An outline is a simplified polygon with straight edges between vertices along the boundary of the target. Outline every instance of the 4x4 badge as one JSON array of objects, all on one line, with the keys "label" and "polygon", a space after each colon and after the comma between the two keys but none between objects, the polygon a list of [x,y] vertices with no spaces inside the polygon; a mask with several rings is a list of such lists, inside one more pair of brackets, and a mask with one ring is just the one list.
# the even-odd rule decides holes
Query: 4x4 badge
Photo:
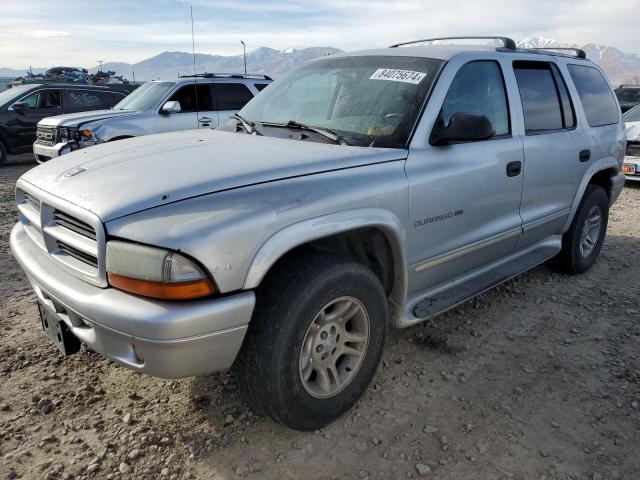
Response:
[{"label": "4x4 badge", "polygon": [[86,171],[86,169],[82,167],[75,167],[69,170],[64,173],[64,177],[72,177],[77,175],[85,171]]}]

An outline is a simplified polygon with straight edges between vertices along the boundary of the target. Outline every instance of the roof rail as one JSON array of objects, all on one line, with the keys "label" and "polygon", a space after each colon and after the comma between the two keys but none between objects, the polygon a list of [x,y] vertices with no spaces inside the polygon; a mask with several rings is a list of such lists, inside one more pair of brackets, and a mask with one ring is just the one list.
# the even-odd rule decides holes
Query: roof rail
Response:
[{"label": "roof rail", "polygon": [[180,75],[179,78],[192,78],[196,77],[201,78],[234,78],[257,79],[272,80],[272,78],[267,75],[255,74],[249,74],[227,73],[208,73],[204,73],[184,75]]},{"label": "roof rail", "polygon": [[572,51],[576,53],[572,56],[582,59],[586,59],[587,57],[586,52],[580,48],[568,47],[535,47],[537,48],[525,49],[522,50],[532,50],[534,51],[539,50],[543,50],[543,53],[549,53],[546,51]]},{"label": "roof rail", "polygon": [[499,36],[461,36],[459,37],[447,37],[431,38],[400,43],[389,46],[389,48],[396,48],[402,46],[419,43],[430,42],[445,40],[475,40],[479,39],[488,40],[498,40],[502,42],[505,49],[512,50],[517,50],[516,42],[512,39],[507,37]]}]

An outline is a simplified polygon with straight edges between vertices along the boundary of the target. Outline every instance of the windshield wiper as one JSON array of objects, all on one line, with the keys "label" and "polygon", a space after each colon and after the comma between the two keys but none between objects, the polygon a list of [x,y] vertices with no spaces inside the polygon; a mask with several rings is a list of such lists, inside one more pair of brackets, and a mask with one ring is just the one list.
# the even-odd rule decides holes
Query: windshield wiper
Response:
[{"label": "windshield wiper", "polygon": [[311,126],[292,120],[291,120],[286,123],[260,122],[260,125],[268,127],[285,128],[297,129],[311,131],[331,140],[340,145],[350,145],[347,141],[333,131],[329,129]]},{"label": "windshield wiper", "polygon": [[255,129],[255,123],[252,122],[246,119],[236,112],[232,117],[232,118],[236,120],[240,123],[247,134],[250,134],[263,135]]}]

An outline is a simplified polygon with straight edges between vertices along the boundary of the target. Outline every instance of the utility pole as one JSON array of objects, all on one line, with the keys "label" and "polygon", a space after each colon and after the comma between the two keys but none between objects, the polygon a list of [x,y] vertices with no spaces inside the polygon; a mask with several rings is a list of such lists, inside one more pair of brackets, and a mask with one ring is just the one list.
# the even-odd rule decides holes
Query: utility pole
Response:
[{"label": "utility pole", "polygon": [[99,64],[100,65],[99,70],[102,71],[102,65],[103,61],[101,60],[97,60],[97,61]]},{"label": "utility pole", "polygon": [[245,42],[241,40],[242,41],[240,41],[243,47],[243,53],[244,67],[244,71],[245,75],[247,74],[246,57],[246,47]]}]

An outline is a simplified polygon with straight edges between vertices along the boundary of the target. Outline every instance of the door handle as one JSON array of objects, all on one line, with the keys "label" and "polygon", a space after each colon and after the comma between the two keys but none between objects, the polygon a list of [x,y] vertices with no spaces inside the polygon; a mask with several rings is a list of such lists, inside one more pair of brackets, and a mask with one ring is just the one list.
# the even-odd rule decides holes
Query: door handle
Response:
[{"label": "door handle", "polygon": [[512,177],[517,176],[521,173],[522,169],[522,163],[519,161],[512,161],[514,162],[509,162],[506,166],[506,173],[508,177]]},{"label": "door handle", "polygon": [[207,117],[203,117],[198,120],[201,123],[205,124],[209,124],[211,121],[211,119]]},{"label": "door handle", "polygon": [[591,151],[588,149],[583,149],[585,150],[581,150],[579,154],[579,158],[580,162],[587,162],[590,160],[591,156]]}]

